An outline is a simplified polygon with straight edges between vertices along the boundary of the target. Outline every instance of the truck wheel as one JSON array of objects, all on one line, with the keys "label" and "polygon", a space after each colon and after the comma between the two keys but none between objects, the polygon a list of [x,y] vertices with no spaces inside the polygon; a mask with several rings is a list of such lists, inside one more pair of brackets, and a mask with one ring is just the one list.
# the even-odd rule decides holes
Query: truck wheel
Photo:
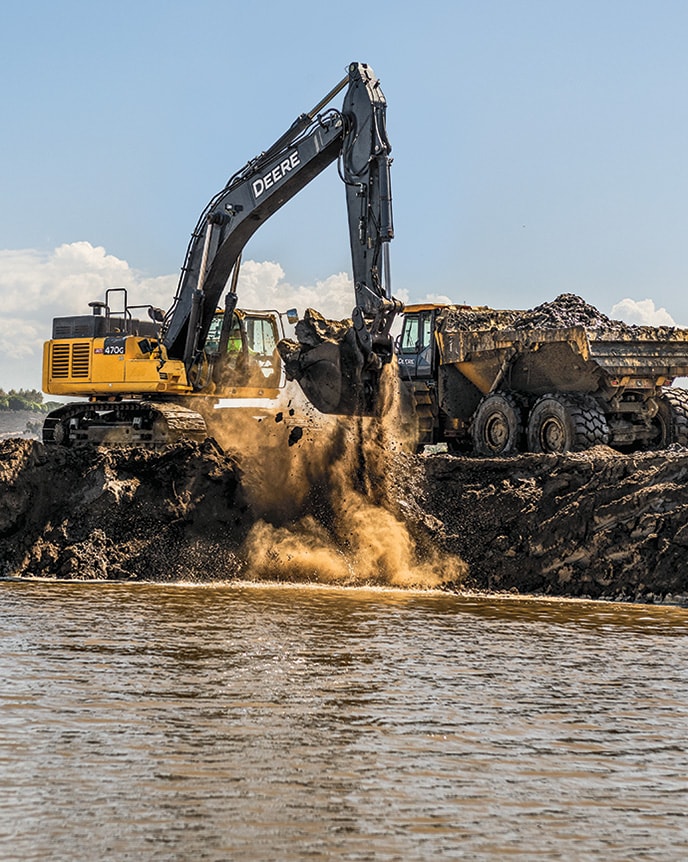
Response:
[{"label": "truck wheel", "polygon": [[474,452],[481,455],[494,456],[505,456],[519,451],[522,447],[524,436],[523,408],[521,399],[509,392],[498,392],[489,394],[482,399],[473,416],[470,431]]},{"label": "truck wheel", "polygon": [[609,444],[610,434],[605,415],[593,398],[584,396],[549,394],[538,399],[529,416],[527,430],[528,449],[533,452],[548,453],[561,453],[569,451],[580,451],[598,444]]},{"label": "truck wheel", "polygon": [[682,446],[688,446],[688,391],[677,388],[666,389],[658,400],[659,404],[659,410],[657,416],[660,425],[661,433],[659,447],[664,448],[672,444],[678,444]]}]

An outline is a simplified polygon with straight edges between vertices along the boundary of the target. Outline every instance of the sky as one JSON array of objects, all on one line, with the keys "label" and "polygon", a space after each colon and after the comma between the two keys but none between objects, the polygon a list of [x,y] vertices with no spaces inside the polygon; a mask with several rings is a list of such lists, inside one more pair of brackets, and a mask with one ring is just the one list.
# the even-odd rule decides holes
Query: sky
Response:
[{"label": "sky", "polygon": [[[387,126],[391,142],[395,235],[390,252],[393,293],[406,302],[432,298],[500,307],[529,308],[565,292],[577,293],[600,310],[631,322],[688,325],[688,99],[688,4],[682,0],[400,0],[367,4],[229,0],[121,0],[116,4],[92,0],[29,0],[24,4],[0,2],[0,79],[4,84],[0,141],[0,388],[40,387],[42,342],[50,337],[52,317],[83,312],[110,287],[127,287],[130,303],[170,306],[191,231],[206,204],[236,170],[272,143],[300,113],[310,110],[344,75],[350,61],[368,62],[380,79],[388,103]],[[331,317],[347,317],[353,304],[344,190],[333,165],[259,229],[245,249],[239,305],[256,308],[314,307]]]}]

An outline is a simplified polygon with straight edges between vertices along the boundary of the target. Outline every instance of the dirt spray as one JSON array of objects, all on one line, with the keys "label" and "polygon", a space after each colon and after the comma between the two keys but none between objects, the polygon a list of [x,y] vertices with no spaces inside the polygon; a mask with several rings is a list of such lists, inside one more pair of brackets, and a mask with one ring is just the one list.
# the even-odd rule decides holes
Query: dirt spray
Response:
[{"label": "dirt spray", "polygon": [[[385,396],[389,401],[383,420],[362,417],[342,418],[321,415],[292,392],[278,410],[258,415],[254,412],[239,414],[233,409],[212,429],[221,445],[237,459],[243,475],[241,483],[256,520],[248,535],[243,550],[249,576],[259,579],[401,586],[434,587],[446,580],[447,566],[438,550],[427,546],[421,548],[395,510],[393,488],[396,453],[410,442],[401,435],[397,410],[396,376],[389,374]],[[451,569],[454,581],[457,576],[457,560],[452,558]]]}]

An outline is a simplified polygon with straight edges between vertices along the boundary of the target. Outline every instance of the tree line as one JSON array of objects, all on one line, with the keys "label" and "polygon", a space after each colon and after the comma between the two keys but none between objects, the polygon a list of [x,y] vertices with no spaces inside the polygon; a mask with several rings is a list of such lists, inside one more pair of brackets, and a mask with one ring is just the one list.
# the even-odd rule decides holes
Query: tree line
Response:
[{"label": "tree line", "polygon": [[46,413],[58,406],[57,402],[43,402],[43,395],[40,391],[33,389],[11,389],[6,393],[4,389],[0,388],[0,411],[29,411]]}]

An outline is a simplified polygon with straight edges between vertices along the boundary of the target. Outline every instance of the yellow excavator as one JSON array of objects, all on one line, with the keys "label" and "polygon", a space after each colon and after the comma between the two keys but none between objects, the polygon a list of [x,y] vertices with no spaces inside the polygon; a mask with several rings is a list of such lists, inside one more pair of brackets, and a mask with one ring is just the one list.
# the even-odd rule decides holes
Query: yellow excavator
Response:
[{"label": "yellow excavator", "polygon": [[43,390],[54,395],[87,396],[89,400],[66,404],[47,415],[43,428],[43,441],[50,444],[135,444],[154,447],[186,437],[202,441],[208,434],[204,413],[220,399],[269,399],[278,397],[283,377],[276,345],[285,332],[280,312],[233,309],[229,314],[219,307],[212,316],[203,350],[188,372],[182,360],[168,358],[159,333],[164,316],[159,309],[148,308],[150,320],[139,320],[133,313],[139,309],[128,305],[126,289],[108,289],[104,302],[91,302],[92,315],[54,318],[52,339],[44,344]]},{"label": "yellow excavator", "polygon": [[[331,163],[338,161],[346,192],[356,300],[351,326],[343,338],[326,340],[296,367],[299,383],[318,409],[333,413],[370,412],[375,402],[382,366],[393,358],[391,324],[401,306],[390,293],[388,243],[393,238],[389,146],[385,125],[386,103],[377,79],[367,64],[351,63],[347,75],[309,113],[301,114],[270,148],[248,162],[206,206],[192,234],[172,306],[166,313],[150,306],[130,306],[125,289],[108,290],[104,300],[90,303],[92,314],[55,318],[52,337],[44,346],[43,389],[48,394],[86,399],[65,404],[47,415],[42,435],[46,444],[121,443],[154,447],[185,438],[203,439],[208,432],[203,413],[220,398],[275,398],[283,373],[277,346],[284,334],[278,312],[238,310],[237,286],[242,250],[259,226]],[[348,84],[341,111],[325,107]]]}]

